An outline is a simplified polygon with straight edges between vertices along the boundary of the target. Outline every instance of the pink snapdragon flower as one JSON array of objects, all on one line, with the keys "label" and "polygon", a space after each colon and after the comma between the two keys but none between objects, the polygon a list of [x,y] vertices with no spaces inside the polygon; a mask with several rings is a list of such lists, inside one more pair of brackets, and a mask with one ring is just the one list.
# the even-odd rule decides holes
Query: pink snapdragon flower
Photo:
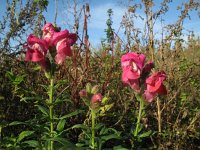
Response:
[{"label": "pink snapdragon flower", "polygon": [[26,61],[39,62],[44,60],[48,49],[48,45],[46,43],[43,39],[40,39],[35,36],[33,36],[32,34],[28,36],[27,42],[28,46],[24,47],[28,49],[26,53],[25,60]]},{"label": "pink snapdragon flower", "polygon": [[58,32],[54,32],[53,39],[53,43],[56,47],[57,53],[55,57],[55,60],[57,64],[61,64],[65,60],[66,56],[72,56],[71,46],[75,43],[77,39],[77,35],[72,33],[68,33],[70,32],[67,30],[63,30],[65,31]]},{"label": "pink snapdragon flower", "polygon": [[139,79],[141,75],[145,60],[145,55],[141,54],[133,53],[135,52],[131,52],[126,54],[121,57],[121,64],[123,73],[122,74],[122,79],[123,83],[130,85],[132,89],[133,89],[138,92],[139,92],[140,89],[139,84]]},{"label": "pink snapdragon flower", "polygon": [[156,94],[166,95],[167,93],[166,87],[163,85],[163,81],[166,80],[166,75],[164,71],[160,71],[162,72],[157,72],[153,74],[149,77],[146,80],[146,84],[147,88],[144,93],[144,97],[148,102],[152,102],[153,98],[157,95]]},{"label": "pink snapdragon flower", "polygon": [[48,46],[52,46],[53,43],[52,42],[53,35],[55,31],[55,30],[54,26],[50,23],[46,23],[48,24],[45,24],[42,30],[43,32],[43,38],[46,42],[48,45]]},{"label": "pink snapdragon flower", "polygon": [[46,52],[47,54],[48,47],[47,43],[42,39],[40,39],[35,36],[34,37],[31,33],[31,36],[30,34],[27,40],[27,43],[28,45],[24,47],[28,49],[27,50],[25,57],[25,61],[29,61],[36,62],[41,66],[44,71],[48,71],[50,67],[50,64],[49,59],[45,58]]}]

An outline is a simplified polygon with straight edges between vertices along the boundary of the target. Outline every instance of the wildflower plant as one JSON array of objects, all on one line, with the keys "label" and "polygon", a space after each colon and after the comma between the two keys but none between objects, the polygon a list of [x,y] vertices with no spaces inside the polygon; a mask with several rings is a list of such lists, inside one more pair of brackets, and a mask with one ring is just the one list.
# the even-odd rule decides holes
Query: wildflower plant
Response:
[{"label": "wildflower plant", "polygon": [[[29,61],[37,63],[40,65],[46,76],[50,83],[48,87],[44,86],[47,91],[49,98],[49,99],[45,101],[45,105],[43,106],[39,105],[36,105],[41,112],[46,116],[48,117],[49,127],[45,127],[45,128],[49,133],[48,132],[47,136],[45,132],[44,140],[46,140],[46,144],[45,144],[48,150],[52,150],[55,148],[54,143],[54,141],[63,141],[60,139],[58,139],[59,136],[64,127],[66,117],[63,117],[57,118],[55,113],[54,108],[56,104],[56,97],[54,96],[54,92],[56,88],[55,81],[54,82],[55,74],[55,73],[57,65],[60,65],[64,63],[66,58],[72,56],[72,51],[71,46],[75,43],[77,39],[77,35],[73,33],[69,33],[69,31],[68,30],[60,31],[50,23],[47,23],[43,28],[43,33],[42,38],[39,38],[31,34],[28,38],[27,41],[27,45],[23,47],[27,49],[25,57],[25,61]],[[55,131],[55,126],[57,123],[57,131]]]},{"label": "wildflower plant", "polygon": [[[151,132],[141,133],[142,129],[141,119],[145,114],[145,110],[144,112],[145,107],[145,103],[151,103],[153,100],[157,95],[158,94],[162,95],[166,95],[167,93],[166,87],[164,86],[163,82],[166,78],[166,75],[164,71],[158,72],[156,72],[151,75],[150,74],[153,67],[154,69],[154,63],[152,62],[145,64],[145,60],[146,58],[144,54],[138,54],[134,52],[130,52],[125,54],[121,57],[122,75],[122,81],[125,85],[130,86],[133,90],[136,98],[139,102],[139,108],[136,125],[132,132],[133,138],[135,139],[144,137],[149,136]],[[131,145],[134,147],[134,144]]]},{"label": "wildflower plant", "polygon": [[109,104],[109,100],[107,97],[103,97],[101,93],[99,91],[99,87],[100,86],[96,85],[92,87],[90,83],[89,82],[86,86],[86,89],[81,90],[79,93],[80,96],[84,102],[87,107],[88,105],[89,110],[89,114],[91,121],[90,125],[89,126],[85,124],[80,125],[76,125],[72,128],[81,128],[86,137],[82,142],[78,144],[81,147],[85,147],[85,148],[89,147],[92,149],[102,149],[103,144],[107,141],[111,139],[119,139],[120,137],[120,132],[119,132],[113,128],[107,128],[104,124],[100,123],[97,122],[98,118],[98,117],[103,116],[105,115],[106,111],[108,111],[112,108],[113,104],[114,103]]}]

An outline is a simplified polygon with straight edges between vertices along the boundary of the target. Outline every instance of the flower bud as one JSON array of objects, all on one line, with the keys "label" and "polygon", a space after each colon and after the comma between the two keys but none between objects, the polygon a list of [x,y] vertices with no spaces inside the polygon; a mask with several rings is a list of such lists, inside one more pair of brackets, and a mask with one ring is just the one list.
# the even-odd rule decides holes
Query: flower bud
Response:
[{"label": "flower bud", "polygon": [[87,83],[86,88],[87,93],[91,93],[91,91],[92,87],[90,83]]},{"label": "flower bud", "polygon": [[85,89],[81,90],[79,93],[80,97],[82,97],[82,98],[87,96],[87,93]]},{"label": "flower bud", "polygon": [[93,94],[97,94],[98,90],[99,92],[99,87],[100,86],[96,85],[92,87],[91,92]]},{"label": "flower bud", "polygon": [[92,109],[96,109],[100,108],[102,97],[103,96],[99,93],[98,93],[94,95],[93,95],[91,99],[90,106]]},{"label": "flower bud", "polygon": [[99,92],[98,94],[93,95],[91,100],[91,104],[92,102],[93,104],[99,102],[101,102],[102,98],[102,96]]}]

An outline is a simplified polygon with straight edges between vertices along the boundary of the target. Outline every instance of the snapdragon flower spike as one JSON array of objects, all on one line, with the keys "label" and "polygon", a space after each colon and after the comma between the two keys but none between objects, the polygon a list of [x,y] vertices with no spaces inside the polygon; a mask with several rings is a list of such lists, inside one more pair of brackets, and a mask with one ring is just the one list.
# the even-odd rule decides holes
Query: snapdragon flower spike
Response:
[{"label": "snapdragon flower spike", "polygon": [[140,89],[139,84],[139,79],[141,75],[145,60],[145,55],[141,54],[134,53],[133,51],[122,56],[121,59],[122,73],[122,79],[123,83],[130,85],[132,89],[133,89],[137,92],[139,92]]},{"label": "snapdragon flower spike", "polygon": [[74,34],[70,34],[68,30],[66,30],[59,32],[55,32],[53,36],[53,43],[56,47],[57,53],[55,57],[55,60],[57,64],[61,64],[65,60],[66,56],[72,56],[71,45],[72,45],[76,42],[77,38],[78,37]]},{"label": "snapdragon flower spike", "polygon": [[163,85],[163,81],[166,80],[166,76],[167,77],[164,71],[160,71],[162,72],[157,72],[153,74],[149,77],[146,80],[146,84],[147,88],[144,93],[144,98],[147,100],[145,101],[152,102],[153,98],[157,95],[156,94],[166,95],[167,93],[166,87]]},{"label": "snapdragon flower spike", "polygon": [[42,30],[43,30],[43,38],[46,42],[48,45],[48,46],[52,46],[53,45],[52,41],[53,35],[55,31],[55,30],[54,26],[50,23],[49,23],[45,24],[45,25]]}]

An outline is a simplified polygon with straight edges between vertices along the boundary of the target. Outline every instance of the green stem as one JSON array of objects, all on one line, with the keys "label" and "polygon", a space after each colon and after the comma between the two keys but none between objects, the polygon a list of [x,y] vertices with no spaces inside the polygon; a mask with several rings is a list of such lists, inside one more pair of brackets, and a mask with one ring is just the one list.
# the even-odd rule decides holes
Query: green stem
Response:
[{"label": "green stem", "polygon": [[[49,91],[50,89],[49,94],[49,107],[50,121],[50,137],[53,138],[53,131],[54,133],[53,124],[53,92],[54,80],[52,77],[50,80],[50,87]],[[51,139],[50,144],[50,148],[48,149],[53,150],[53,142]]]},{"label": "green stem", "polygon": [[138,114],[136,128],[134,134],[135,138],[137,136],[140,124],[140,123],[142,112],[144,106],[144,102],[142,98],[137,95],[136,98],[139,99],[140,103],[139,112]]},{"label": "green stem", "polygon": [[92,149],[95,149],[95,122],[96,114],[94,110],[92,109],[91,108],[92,120],[92,140],[91,138]]}]

